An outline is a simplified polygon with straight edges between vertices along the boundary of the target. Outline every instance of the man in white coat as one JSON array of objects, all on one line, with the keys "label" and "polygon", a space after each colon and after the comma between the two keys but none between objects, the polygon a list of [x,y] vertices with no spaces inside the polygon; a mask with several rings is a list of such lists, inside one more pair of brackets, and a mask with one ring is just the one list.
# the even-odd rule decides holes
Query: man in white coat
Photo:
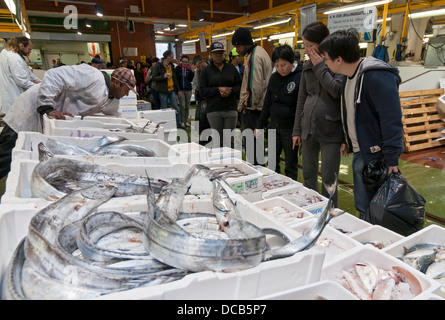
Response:
[{"label": "man in white coat", "polygon": [[114,70],[111,76],[87,64],[72,66],[65,66],[48,70],[41,83],[29,89],[17,98],[11,110],[4,118],[5,126],[0,134],[0,179],[7,175],[10,169],[11,154],[20,131],[40,131],[40,117],[45,114],[56,119],[63,119],[67,116],[81,115],[85,116],[100,113],[115,116],[120,116],[119,105],[119,99],[128,95],[130,90],[135,91],[136,80],[131,70],[126,68],[119,68]]},{"label": "man in white coat", "polygon": [[40,82],[39,78],[35,76],[25,61],[25,56],[27,56],[31,53],[33,46],[32,41],[25,37],[12,37],[7,43],[5,49],[1,51],[0,56],[0,114],[5,114],[8,112],[19,95],[34,85]]}]

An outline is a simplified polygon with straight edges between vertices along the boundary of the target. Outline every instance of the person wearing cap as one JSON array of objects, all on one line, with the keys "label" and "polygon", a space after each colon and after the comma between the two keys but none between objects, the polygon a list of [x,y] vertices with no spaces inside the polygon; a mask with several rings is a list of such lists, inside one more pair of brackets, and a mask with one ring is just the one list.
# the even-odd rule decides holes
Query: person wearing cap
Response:
[{"label": "person wearing cap", "polygon": [[[268,82],[272,72],[272,64],[271,59],[266,51],[260,46],[254,43],[249,29],[240,26],[234,33],[232,39],[232,44],[236,49],[237,53],[242,57],[247,56],[245,68],[242,80],[240,99],[238,105],[238,111],[242,112],[241,127],[243,131],[247,129],[255,130],[259,119],[267,90]],[[248,152],[248,161],[255,165],[259,164],[257,157],[256,142],[255,140],[253,157]]]},{"label": "person wearing cap", "polygon": [[97,57],[94,57],[91,62],[91,66],[92,66],[98,69],[102,69],[102,65],[106,62]]},{"label": "person wearing cap", "polygon": [[131,70],[124,68],[115,69],[111,76],[87,64],[77,65],[51,69],[47,71],[41,83],[32,87],[20,95],[16,100],[12,108],[13,112],[9,112],[4,118],[5,126],[0,134],[0,180],[10,171],[11,153],[20,131],[28,131],[39,132],[41,128],[40,118],[44,115],[57,119],[64,119],[68,116],[72,117],[76,115],[85,116],[100,113],[113,116],[120,116],[119,105],[119,99],[128,95],[130,90],[136,93],[134,89],[136,82]]},{"label": "person wearing cap", "polygon": [[243,76],[244,71],[243,58],[239,56],[238,51],[237,53],[236,48],[233,48],[231,52],[229,54],[229,60],[237,69],[241,77]]},{"label": "person wearing cap", "polygon": [[237,106],[236,102],[240,91],[241,79],[237,69],[230,63],[226,63],[224,59],[225,48],[220,42],[213,42],[210,47],[210,53],[211,59],[210,63],[206,68],[202,70],[199,81],[199,91],[201,95],[205,100],[207,104],[207,118],[211,127],[214,131],[212,135],[212,144],[214,148],[226,146],[231,147],[231,139],[224,139],[224,134],[229,133],[232,137],[232,130],[236,129],[237,117]]}]

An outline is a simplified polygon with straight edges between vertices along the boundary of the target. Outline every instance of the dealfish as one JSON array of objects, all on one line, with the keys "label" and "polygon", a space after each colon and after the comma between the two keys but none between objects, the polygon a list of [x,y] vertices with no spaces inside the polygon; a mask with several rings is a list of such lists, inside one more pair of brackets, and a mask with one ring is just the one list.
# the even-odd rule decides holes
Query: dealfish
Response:
[{"label": "dealfish", "polygon": [[[152,259],[141,259],[142,255],[135,254],[133,260],[131,255],[105,263],[94,261],[78,253],[80,250],[77,245],[77,235],[84,221],[88,221],[85,227],[93,227],[85,235],[93,245],[100,244],[94,249],[101,248],[100,239],[96,239],[98,230],[96,222],[102,222],[104,228],[111,233],[120,227],[124,229],[133,227],[133,221],[127,224],[123,223],[124,218],[117,221],[113,218],[109,219],[109,224],[105,224],[103,218],[106,214],[99,213],[98,220],[90,219],[94,214],[95,209],[113,196],[117,188],[109,185],[96,184],[88,188],[69,194],[38,212],[31,220],[28,233],[18,246],[8,267],[2,289],[2,298],[7,299],[89,299],[101,295],[148,285],[154,285],[180,279],[189,273],[186,271],[172,268]],[[109,246],[105,251],[113,251]],[[140,252],[137,248],[133,253]]]},{"label": "dealfish", "polygon": [[[61,158],[55,158],[47,150],[42,142],[39,146],[40,161],[33,170],[31,177],[31,190],[34,196],[53,200],[59,199],[70,192],[82,189],[94,183],[99,182],[115,185],[118,188],[114,196],[119,197],[146,194],[148,182],[146,177],[134,174],[122,174],[98,165],[83,161]],[[150,183],[154,192],[158,193],[166,185],[165,181],[154,179]]]},{"label": "dealfish", "polygon": [[336,217],[344,213],[343,211],[334,210],[333,196],[335,192],[337,182],[335,182],[329,186],[325,184],[325,189],[329,192],[330,196],[327,205],[314,224],[305,234],[291,242],[282,247],[268,251],[265,254],[264,261],[267,261],[290,256],[298,252],[303,251],[308,249],[314,245],[326,226],[332,218]]}]

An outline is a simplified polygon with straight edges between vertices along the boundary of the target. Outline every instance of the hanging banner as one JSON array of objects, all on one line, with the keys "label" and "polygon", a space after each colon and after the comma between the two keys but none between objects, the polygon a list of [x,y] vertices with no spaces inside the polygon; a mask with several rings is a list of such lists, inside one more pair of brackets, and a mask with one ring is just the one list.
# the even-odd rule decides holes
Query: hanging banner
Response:
[{"label": "hanging banner", "polygon": [[375,7],[370,7],[351,11],[345,12],[335,13],[329,14],[328,19],[328,28],[331,34],[332,33],[339,30],[347,30],[351,28],[355,28],[360,33],[367,32],[371,32],[376,26],[377,7],[373,6]]},{"label": "hanging banner", "polygon": [[206,43],[205,32],[200,32],[199,35],[200,51],[202,52],[206,52],[207,50]]},{"label": "hanging banner", "polygon": [[317,9],[316,4],[312,4],[310,5],[304,6],[300,8],[300,27],[302,32],[306,26],[311,23],[317,21],[317,15],[316,11]]},{"label": "hanging banner", "polygon": [[87,43],[88,48],[88,52],[89,56],[93,58],[97,55],[101,56],[100,47],[99,43]]},{"label": "hanging banner", "polygon": [[196,43],[194,42],[192,43],[183,43],[182,46],[182,53],[185,54],[196,54]]}]

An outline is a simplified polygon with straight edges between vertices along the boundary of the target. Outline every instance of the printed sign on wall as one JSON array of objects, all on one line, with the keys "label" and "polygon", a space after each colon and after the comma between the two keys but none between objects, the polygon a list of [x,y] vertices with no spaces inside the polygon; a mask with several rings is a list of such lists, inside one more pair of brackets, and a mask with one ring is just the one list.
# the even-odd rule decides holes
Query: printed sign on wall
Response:
[{"label": "printed sign on wall", "polygon": [[372,31],[376,26],[376,21],[377,7],[369,7],[362,9],[344,12],[335,13],[329,14],[328,19],[328,26],[330,33],[340,30],[347,30],[351,28],[355,28],[359,33]]}]

